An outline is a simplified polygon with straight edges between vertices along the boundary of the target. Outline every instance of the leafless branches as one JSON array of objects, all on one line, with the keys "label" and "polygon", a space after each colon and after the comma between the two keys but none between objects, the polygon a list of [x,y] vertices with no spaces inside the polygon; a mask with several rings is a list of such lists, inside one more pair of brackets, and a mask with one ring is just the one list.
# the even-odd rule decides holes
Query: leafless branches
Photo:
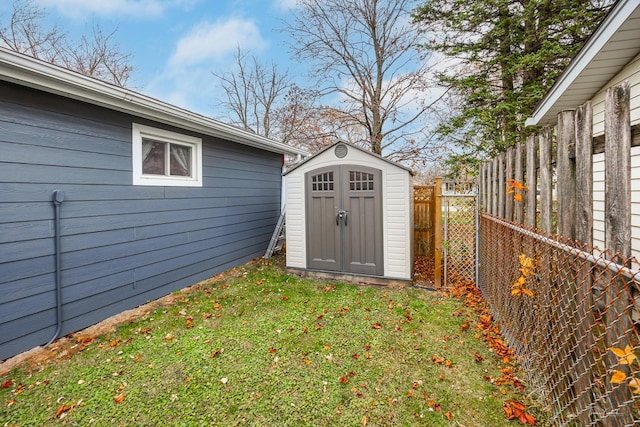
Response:
[{"label": "leafless branches", "polygon": [[112,38],[117,30],[105,34],[99,26],[94,26],[90,36],[84,35],[78,43],[70,40],[66,33],[56,26],[46,26],[45,21],[47,14],[46,10],[39,8],[33,0],[14,0],[12,15],[1,19],[0,24],[0,46],[58,65],[62,66],[74,71],[112,83],[119,86],[126,86],[132,70],[129,54],[122,53]]},{"label": "leafless branches", "polygon": [[427,82],[428,70],[415,49],[418,44],[420,35],[410,24],[410,0],[299,0],[296,18],[288,24],[287,31],[292,35],[292,49],[300,60],[315,64],[314,72],[325,92],[340,95],[340,106],[334,109],[335,118],[347,126],[357,126],[364,129],[364,142],[375,153],[382,154],[383,150],[397,152],[404,151],[401,146],[420,145],[416,138],[423,140],[425,129],[420,122],[433,103],[425,101],[425,93],[429,88]]}]

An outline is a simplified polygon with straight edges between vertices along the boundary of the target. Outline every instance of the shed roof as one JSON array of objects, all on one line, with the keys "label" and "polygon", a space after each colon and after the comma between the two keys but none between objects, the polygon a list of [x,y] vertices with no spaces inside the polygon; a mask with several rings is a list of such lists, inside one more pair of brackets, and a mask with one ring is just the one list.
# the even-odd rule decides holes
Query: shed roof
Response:
[{"label": "shed roof", "polygon": [[570,63],[538,105],[532,115],[525,122],[526,126],[540,126],[556,124],[558,114],[562,111],[574,109],[590,99],[614,77],[619,71],[640,53],[640,0],[619,0],[612,8],[603,21]]},{"label": "shed roof", "polygon": [[294,165],[289,169],[284,172],[283,175],[286,175],[294,170],[310,161],[339,144],[344,144],[351,148],[356,149],[360,151],[376,158],[399,168],[403,169],[407,171],[413,176],[415,173],[412,169],[405,166],[399,163],[390,160],[382,156],[369,151],[357,146],[357,145],[342,140],[338,140],[330,145],[322,149],[316,153],[311,156],[306,158],[302,161]]},{"label": "shed roof", "polygon": [[277,153],[300,155],[309,155],[306,151],[258,135],[238,128],[125,88],[120,87],[46,62],[41,60],[0,47],[0,79],[17,84],[130,114],[140,117],[175,126],[184,129]]}]

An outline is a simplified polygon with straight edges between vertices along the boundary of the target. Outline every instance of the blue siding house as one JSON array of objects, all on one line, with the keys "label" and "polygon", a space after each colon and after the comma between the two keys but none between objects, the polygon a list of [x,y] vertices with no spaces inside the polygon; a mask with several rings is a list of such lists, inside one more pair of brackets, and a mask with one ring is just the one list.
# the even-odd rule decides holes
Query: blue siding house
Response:
[{"label": "blue siding house", "polygon": [[104,319],[197,282],[263,254],[280,213],[283,155],[305,155],[301,150],[270,140],[123,88],[117,87],[0,47],[0,361]]}]

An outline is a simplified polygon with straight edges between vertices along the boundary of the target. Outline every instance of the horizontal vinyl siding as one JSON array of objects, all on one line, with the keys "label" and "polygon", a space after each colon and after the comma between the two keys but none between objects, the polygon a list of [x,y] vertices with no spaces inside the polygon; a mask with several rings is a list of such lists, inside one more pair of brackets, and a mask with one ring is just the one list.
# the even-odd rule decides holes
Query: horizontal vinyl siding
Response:
[{"label": "horizontal vinyl siding", "polygon": [[135,122],[181,132],[175,129],[122,114],[21,88],[7,83],[0,83],[0,240],[0,360],[46,342],[55,331],[55,266],[53,189],[65,191],[65,200],[61,207],[61,231],[64,334],[84,328],[114,314],[157,298],[263,254],[269,241],[280,211],[281,155],[198,135],[203,139],[203,164],[204,184],[202,188],[132,186],[131,143],[131,123]]},{"label": "horizontal vinyl siding", "polygon": [[605,218],[604,214],[605,208],[604,202],[605,192],[605,188],[604,184],[605,178],[605,160],[604,153],[602,153],[593,155],[593,246],[603,250],[605,247]]},{"label": "horizontal vinyl siding", "polygon": [[[640,147],[631,147],[631,231],[631,254],[638,260],[640,260]],[[636,263],[636,268],[639,266]]]},{"label": "horizontal vinyl siding", "polygon": [[604,118],[606,92],[607,88],[612,87],[619,84],[625,80],[629,80],[630,86],[630,104],[631,126],[640,124],[640,55],[630,63],[604,87],[601,91],[596,94],[592,100],[593,110],[593,132],[594,136],[599,136],[604,134],[604,126],[605,116]]}]

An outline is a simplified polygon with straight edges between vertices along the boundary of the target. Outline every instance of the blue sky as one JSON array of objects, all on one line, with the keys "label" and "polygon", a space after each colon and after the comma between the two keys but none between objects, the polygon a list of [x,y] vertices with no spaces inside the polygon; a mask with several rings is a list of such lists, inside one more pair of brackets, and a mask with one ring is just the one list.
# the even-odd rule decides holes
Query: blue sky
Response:
[{"label": "blue sky", "polygon": [[[262,62],[275,62],[280,70],[287,71],[296,79],[304,79],[304,72],[296,62],[291,60],[285,34],[281,30],[295,5],[295,0],[34,0],[49,13],[49,20],[68,33],[72,39],[79,39],[82,33],[88,34],[97,22],[106,34],[117,27],[115,38],[122,51],[130,53],[134,71],[128,84],[140,92],[205,115],[221,118],[223,114],[218,102],[220,95],[218,84],[211,72],[222,73],[233,69],[233,57],[238,46],[244,51],[249,51]],[[0,14],[6,16],[11,13],[13,0],[0,0]]]}]

